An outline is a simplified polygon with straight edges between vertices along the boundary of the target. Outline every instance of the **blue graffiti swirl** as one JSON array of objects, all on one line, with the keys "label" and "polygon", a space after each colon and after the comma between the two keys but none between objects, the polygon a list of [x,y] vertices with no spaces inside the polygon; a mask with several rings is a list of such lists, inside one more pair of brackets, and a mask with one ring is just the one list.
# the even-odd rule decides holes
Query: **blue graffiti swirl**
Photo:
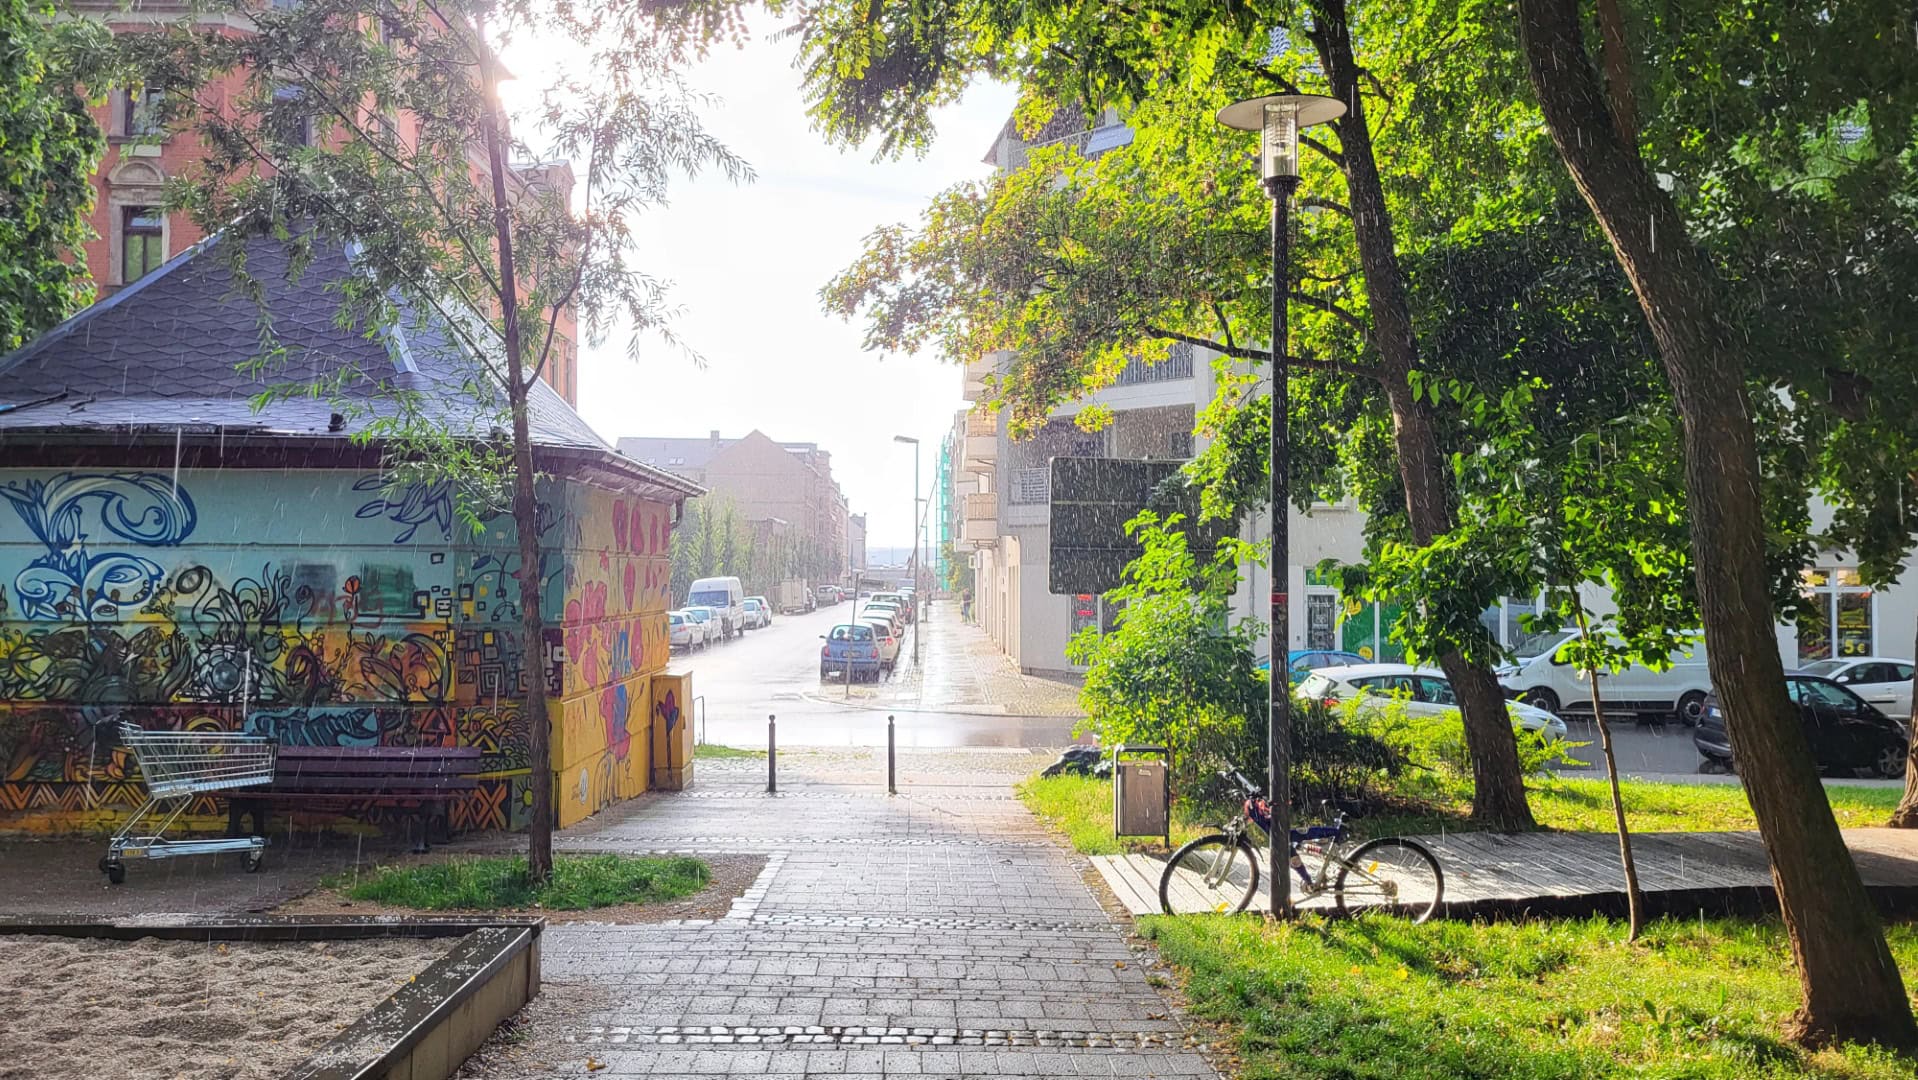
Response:
[{"label": "blue graffiti swirl", "polygon": [[61,473],[48,480],[25,480],[0,486],[0,493],[48,552],[25,566],[14,581],[26,617],[37,619],[79,618],[110,619],[153,598],[164,574],[161,566],[148,559],[122,552],[88,553],[85,509],[94,503],[100,528],[114,536],[144,546],[176,546],[187,538],[198,523],[191,497],[169,477],[152,473],[83,474]]}]

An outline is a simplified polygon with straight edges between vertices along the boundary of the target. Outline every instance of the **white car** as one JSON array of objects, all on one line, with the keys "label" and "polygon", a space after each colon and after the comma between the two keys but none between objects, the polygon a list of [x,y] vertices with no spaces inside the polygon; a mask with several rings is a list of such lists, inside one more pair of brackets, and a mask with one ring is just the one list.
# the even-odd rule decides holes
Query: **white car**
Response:
[{"label": "white car", "polygon": [[679,610],[679,612],[666,612],[666,628],[669,635],[669,644],[675,648],[685,648],[689,653],[696,648],[706,648],[706,623],[702,623],[690,612]]},{"label": "white car", "polygon": [[889,620],[883,617],[872,617],[861,620],[867,625],[873,628],[878,644],[881,667],[890,672],[895,666],[900,652],[900,638]]},{"label": "white car", "polygon": [[1911,661],[1874,657],[1849,657],[1811,662],[1800,669],[1807,674],[1824,676],[1852,691],[1890,718],[1900,722],[1906,722],[1911,714],[1914,665]]},{"label": "white car", "polygon": [[704,629],[683,611],[670,611],[668,615],[669,637],[669,648],[674,649],[683,649],[689,651],[704,642]]},{"label": "white car", "polygon": [[725,641],[724,627],[718,611],[712,608],[703,606],[693,606],[681,609],[681,614],[685,615],[696,624],[701,635],[698,647],[703,648],[711,643]]},{"label": "white car", "polygon": [[860,611],[859,618],[863,620],[871,617],[883,617],[891,623],[895,634],[903,632],[905,620],[903,612],[895,605],[887,603],[875,603],[865,604]]},{"label": "white car", "polygon": [[905,594],[896,591],[892,592],[883,592],[875,594],[872,599],[874,603],[889,603],[899,609],[906,622],[913,622],[913,613],[911,600]]},{"label": "white car", "polygon": [[[1687,726],[1697,726],[1707,697],[1713,691],[1703,638],[1669,656],[1667,666],[1657,670],[1645,665],[1633,665],[1620,672],[1600,674],[1597,684],[1608,716],[1636,715],[1677,719]],[[1586,673],[1572,663],[1563,647],[1578,635],[1576,630],[1560,630],[1533,636],[1516,649],[1513,662],[1498,669],[1499,681],[1508,693],[1551,714],[1592,713],[1591,685]]]},{"label": "white car", "polygon": [[746,598],[743,605],[746,613],[746,625],[753,629],[770,627],[772,620],[772,610],[765,597],[753,596]]},{"label": "white car", "polygon": [[[1408,714],[1438,716],[1460,708],[1444,673],[1438,669],[1399,664],[1367,664],[1314,670],[1299,686],[1298,693],[1310,699],[1343,701],[1363,696],[1403,700]],[[1547,740],[1563,739],[1568,731],[1562,719],[1536,706],[1516,701],[1506,701],[1507,709],[1519,728],[1540,734]]]}]

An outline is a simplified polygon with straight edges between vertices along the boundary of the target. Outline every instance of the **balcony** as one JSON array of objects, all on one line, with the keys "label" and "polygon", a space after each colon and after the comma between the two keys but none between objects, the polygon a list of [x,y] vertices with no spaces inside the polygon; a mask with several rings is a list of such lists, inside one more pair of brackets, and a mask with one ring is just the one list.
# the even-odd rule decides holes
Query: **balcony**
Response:
[{"label": "balcony", "polygon": [[961,525],[961,539],[976,546],[990,546],[997,541],[998,533],[997,510],[997,496],[992,493],[966,494],[963,499]]},{"label": "balcony", "polygon": [[998,417],[993,413],[972,413],[967,416],[965,426],[965,439],[963,467],[972,472],[991,472],[999,456],[998,441]]},{"label": "balcony", "polygon": [[1002,354],[996,353],[964,364],[963,373],[962,398],[975,403],[987,400],[990,396],[986,384],[987,377],[999,371],[998,359]]}]

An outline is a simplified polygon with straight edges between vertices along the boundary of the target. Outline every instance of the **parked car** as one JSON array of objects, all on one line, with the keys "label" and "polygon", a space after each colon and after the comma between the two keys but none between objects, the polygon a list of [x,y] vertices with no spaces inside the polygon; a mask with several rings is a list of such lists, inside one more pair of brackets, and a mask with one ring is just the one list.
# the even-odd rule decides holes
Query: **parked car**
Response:
[{"label": "parked car", "polygon": [[696,622],[687,613],[680,611],[670,611],[668,615],[669,637],[669,648],[689,651],[698,646],[704,644],[704,628]]},{"label": "parked car", "polygon": [[890,673],[895,667],[900,651],[900,637],[894,630],[889,620],[882,617],[873,617],[862,621],[873,629],[878,643],[882,669]]},{"label": "parked car", "polygon": [[746,613],[746,626],[755,629],[770,626],[773,616],[771,608],[764,597],[754,596],[745,598],[744,605]]},{"label": "parked car", "polygon": [[908,596],[898,591],[876,593],[872,599],[874,603],[892,603],[900,610],[906,623],[911,623],[914,619],[913,604]]},{"label": "parked car", "polygon": [[[1362,696],[1403,700],[1408,714],[1435,716],[1459,709],[1456,697],[1445,675],[1438,669],[1399,664],[1365,664],[1323,669],[1310,673],[1297,689],[1302,696],[1334,704]],[[1563,739],[1568,731],[1562,719],[1536,706],[1521,701],[1507,701],[1507,709],[1519,729],[1537,733],[1547,740]]]},{"label": "parked car", "polygon": [[[1638,664],[1617,673],[1599,675],[1599,687],[1608,716],[1629,714],[1676,719],[1690,727],[1698,723],[1711,686],[1703,638],[1670,656],[1670,664],[1662,671]],[[1500,683],[1510,695],[1556,715],[1591,712],[1591,687],[1584,671],[1571,663],[1564,647],[1578,631],[1564,630],[1538,635],[1518,648],[1515,662],[1498,669]]]},{"label": "parked car", "polygon": [[886,618],[892,623],[895,633],[902,633],[905,625],[905,617],[903,612],[896,604],[872,602],[861,607],[859,614],[861,620],[870,617],[877,616]]},{"label": "parked car", "polygon": [[[1298,686],[1312,671],[1322,668],[1352,666],[1370,663],[1368,659],[1356,653],[1337,650],[1294,650],[1289,653],[1288,662],[1291,683]],[[1270,656],[1261,656],[1257,662],[1258,670],[1270,671]]]},{"label": "parked car", "polygon": [[716,611],[709,607],[695,606],[682,609],[680,613],[694,621],[700,634],[699,648],[703,648],[712,643],[724,640],[722,627]]},{"label": "parked car", "polygon": [[704,606],[713,609],[720,625],[722,639],[729,639],[746,631],[743,587],[738,576],[699,578],[690,585],[687,607]]},{"label": "parked car", "polygon": [[[1903,724],[1887,716],[1848,688],[1827,677],[1800,672],[1786,674],[1787,691],[1797,705],[1814,760],[1821,771],[1855,775],[1864,771],[1886,779],[1904,776],[1909,735]],[[1708,696],[1699,725],[1692,735],[1701,757],[1700,772],[1734,771],[1735,761],[1717,693]]]},{"label": "parked car", "polygon": [[834,674],[842,674],[850,680],[877,679],[882,667],[874,628],[863,623],[855,624],[837,624],[826,634],[821,636],[824,643],[820,656],[820,676],[823,680]]},{"label": "parked car", "polygon": [[820,585],[814,591],[816,603],[821,606],[828,606],[835,605],[841,601],[840,589],[834,585]]},{"label": "parked car", "polygon": [[1911,713],[1914,666],[1910,661],[1872,657],[1850,657],[1809,663],[1800,669],[1807,674],[1824,676],[1854,692],[1882,713],[1895,720],[1908,721]]}]

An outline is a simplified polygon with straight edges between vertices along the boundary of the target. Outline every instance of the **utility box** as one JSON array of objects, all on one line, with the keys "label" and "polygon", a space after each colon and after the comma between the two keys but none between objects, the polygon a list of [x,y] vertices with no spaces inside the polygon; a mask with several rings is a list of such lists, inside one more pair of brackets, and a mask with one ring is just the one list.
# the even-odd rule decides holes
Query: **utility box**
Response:
[{"label": "utility box", "polygon": [[[1114,836],[1161,836],[1169,848],[1170,793],[1169,789],[1170,755],[1165,746],[1121,745],[1114,749]],[[1155,754],[1158,760],[1144,760]]]},{"label": "utility box", "polygon": [[669,672],[654,675],[651,680],[652,701],[648,759],[651,768],[650,787],[654,790],[680,791],[692,787],[694,743],[691,672]]}]

